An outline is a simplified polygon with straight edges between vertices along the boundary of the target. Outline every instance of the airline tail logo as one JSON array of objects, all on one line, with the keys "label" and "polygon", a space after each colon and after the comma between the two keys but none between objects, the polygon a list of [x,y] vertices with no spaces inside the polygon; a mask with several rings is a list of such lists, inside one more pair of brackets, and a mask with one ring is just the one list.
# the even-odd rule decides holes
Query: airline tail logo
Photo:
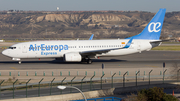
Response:
[{"label": "airline tail logo", "polygon": [[155,22],[157,23],[153,22],[151,23],[150,23],[148,27],[148,31],[151,33],[152,32],[158,32],[162,29],[158,29],[161,27],[161,23],[159,22]]}]

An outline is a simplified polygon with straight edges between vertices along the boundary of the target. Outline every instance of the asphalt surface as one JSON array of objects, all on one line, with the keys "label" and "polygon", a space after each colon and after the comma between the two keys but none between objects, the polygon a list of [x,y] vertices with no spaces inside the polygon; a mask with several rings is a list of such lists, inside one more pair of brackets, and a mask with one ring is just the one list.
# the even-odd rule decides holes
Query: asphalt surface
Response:
[{"label": "asphalt surface", "polygon": [[[164,61],[166,63],[166,67],[172,67],[174,63],[179,63],[180,61],[180,56],[179,51],[150,51],[146,52],[145,50],[145,52],[128,55],[124,56],[110,57],[100,57],[100,59],[93,59],[93,63],[92,64],[80,63],[67,63],[62,61],[58,61],[53,59],[40,59],[42,60],[36,59],[24,59],[22,60],[22,64],[18,64],[18,62],[17,61],[13,61],[9,58],[0,54],[0,70],[27,70],[41,70],[64,69],[68,70],[75,69],[81,70],[82,69],[94,70],[98,68],[102,69],[101,68],[102,64],[104,64],[106,69],[116,69],[118,68],[127,70],[133,68],[162,68],[163,64]],[[10,99],[14,96],[12,91],[4,91],[6,92],[1,92],[1,98],[4,99]],[[38,88],[34,88],[32,89],[28,89],[28,97],[33,97],[38,96]],[[50,87],[42,87],[40,91],[40,96],[46,96],[50,94]],[[15,98],[23,98],[27,95],[25,95],[25,90],[15,90],[15,95],[14,93]],[[57,95],[61,93],[57,88],[53,87],[52,91],[52,95]],[[89,85],[84,85],[83,87],[83,91],[87,91],[91,88],[90,87]],[[103,89],[111,88],[111,84],[104,84]],[[100,85],[97,85],[93,84],[94,87],[93,90],[100,89]],[[130,86],[134,86],[136,84],[134,83],[135,82],[127,84]],[[70,91],[68,88],[67,91],[63,91],[62,93],[65,94],[65,93],[69,93]],[[115,86],[118,85],[122,86],[122,83],[118,84],[113,85]],[[139,86],[142,83],[138,83]],[[156,82],[154,83],[158,83],[160,82]],[[148,83],[144,83],[142,84],[146,84]],[[75,92],[77,91],[73,91],[71,92]]]},{"label": "asphalt surface", "polygon": [[16,61],[12,61],[11,58],[4,56],[1,53],[0,56],[0,70],[12,70],[11,66],[12,67],[16,68],[16,70],[24,70],[47,69],[88,69],[101,68],[102,64],[106,65],[105,66],[105,68],[133,68],[131,67],[138,68],[150,68],[148,67],[157,68],[161,68],[164,61],[166,63],[166,67],[173,67],[171,66],[175,63],[179,63],[180,61],[180,56],[179,51],[144,51],[146,52],[131,54],[131,55],[112,57],[100,57],[100,59],[93,59],[92,58],[93,62],[92,64],[80,63],[69,63],[61,61],[58,61],[54,59],[40,59],[42,60],[36,59],[24,59],[22,60],[22,64],[18,64],[18,62]]}]

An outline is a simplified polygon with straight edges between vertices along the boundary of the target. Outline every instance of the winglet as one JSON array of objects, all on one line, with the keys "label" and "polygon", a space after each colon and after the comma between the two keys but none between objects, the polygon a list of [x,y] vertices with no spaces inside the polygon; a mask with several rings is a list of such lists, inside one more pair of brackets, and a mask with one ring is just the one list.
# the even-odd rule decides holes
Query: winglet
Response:
[{"label": "winglet", "polygon": [[93,33],[89,39],[90,40],[92,40],[94,35]]},{"label": "winglet", "polygon": [[133,38],[131,38],[126,45],[127,46],[122,47],[125,48],[129,48],[132,42]]}]

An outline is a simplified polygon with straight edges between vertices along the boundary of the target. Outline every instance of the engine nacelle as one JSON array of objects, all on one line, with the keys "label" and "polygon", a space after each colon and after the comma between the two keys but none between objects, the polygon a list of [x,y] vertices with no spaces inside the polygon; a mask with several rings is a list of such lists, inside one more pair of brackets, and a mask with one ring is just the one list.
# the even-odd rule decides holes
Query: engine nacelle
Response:
[{"label": "engine nacelle", "polygon": [[69,62],[80,62],[82,60],[82,56],[78,53],[68,53],[64,54],[64,61]]}]

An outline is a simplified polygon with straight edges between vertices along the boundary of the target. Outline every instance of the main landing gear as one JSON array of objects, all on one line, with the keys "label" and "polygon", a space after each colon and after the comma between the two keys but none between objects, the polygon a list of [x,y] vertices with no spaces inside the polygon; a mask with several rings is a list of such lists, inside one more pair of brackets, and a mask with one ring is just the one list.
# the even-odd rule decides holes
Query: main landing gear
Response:
[{"label": "main landing gear", "polygon": [[88,64],[92,64],[92,60],[89,58],[85,59],[87,58],[83,58],[81,62],[86,62]]},{"label": "main landing gear", "polygon": [[87,64],[92,64],[92,60],[91,59],[87,59]]}]

